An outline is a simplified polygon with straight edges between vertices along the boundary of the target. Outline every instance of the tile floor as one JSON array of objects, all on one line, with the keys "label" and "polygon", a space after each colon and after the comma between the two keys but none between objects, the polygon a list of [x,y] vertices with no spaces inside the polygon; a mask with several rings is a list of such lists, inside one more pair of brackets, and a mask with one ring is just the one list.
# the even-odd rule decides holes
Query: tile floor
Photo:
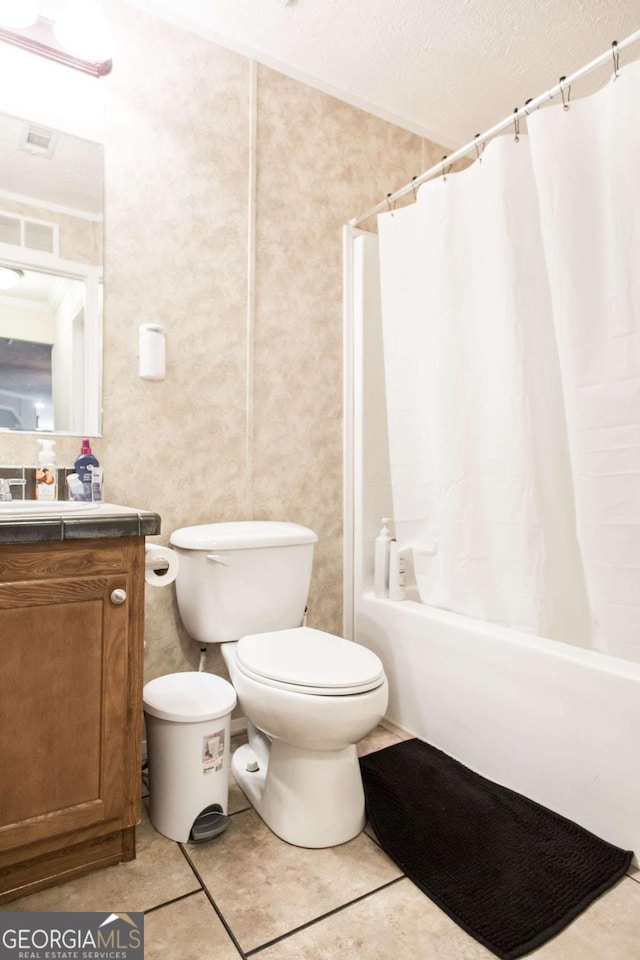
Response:
[{"label": "tile floor", "polygon": [[[202,845],[180,845],[157,834],[145,815],[137,834],[137,859],[4,905],[0,910],[145,911],[145,960],[233,960],[254,956],[264,960],[409,960],[491,960],[493,955],[459,928],[411,883],[378,846],[369,829],[347,844],[322,851],[291,847],[274,836],[255,814],[237,786],[232,784],[230,794],[231,826],[222,836]],[[563,933],[529,956],[535,960],[638,960],[640,956],[640,871],[634,870],[572,923]],[[358,746],[362,755],[400,740],[399,732],[380,726]]]}]

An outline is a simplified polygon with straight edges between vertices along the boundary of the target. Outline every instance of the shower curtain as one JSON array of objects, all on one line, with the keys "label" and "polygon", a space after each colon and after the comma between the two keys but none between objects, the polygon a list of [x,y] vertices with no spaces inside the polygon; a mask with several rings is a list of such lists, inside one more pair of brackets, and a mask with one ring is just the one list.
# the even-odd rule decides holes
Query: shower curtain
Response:
[{"label": "shower curtain", "polygon": [[424,183],[413,206],[379,216],[381,287],[390,450],[396,534],[401,548],[410,548],[421,599],[425,603],[640,661],[640,178],[636,172],[640,147],[640,63],[634,63],[596,95],[563,107],[544,108],[528,119],[528,136],[498,138],[466,171]]}]

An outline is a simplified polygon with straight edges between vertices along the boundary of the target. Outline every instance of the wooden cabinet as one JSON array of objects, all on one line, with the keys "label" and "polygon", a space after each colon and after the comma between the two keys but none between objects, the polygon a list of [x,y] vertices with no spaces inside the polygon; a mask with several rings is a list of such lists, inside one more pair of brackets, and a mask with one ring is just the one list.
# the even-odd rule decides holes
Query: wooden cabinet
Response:
[{"label": "wooden cabinet", "polygon": [[144,537],[124,537],[34,544],[0,545],[0,903],[73,877],[135,856],[134,825],[139,821],[142,707],[142,664],[144,593]]}]

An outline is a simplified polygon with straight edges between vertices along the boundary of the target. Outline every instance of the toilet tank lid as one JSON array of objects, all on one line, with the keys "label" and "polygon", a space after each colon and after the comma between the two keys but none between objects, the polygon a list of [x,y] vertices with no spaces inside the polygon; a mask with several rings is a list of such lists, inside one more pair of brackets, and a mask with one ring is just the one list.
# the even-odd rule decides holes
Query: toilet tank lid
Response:
[{"label": "toilet tank lid", "polygon": [[288,522],[264,521],[234,521],[197,525],[178,529],[171,534],[170,541],[171,545],[179,548],[195,550],[224,550],[267,547],[314,543],[319,539],[314,531],[309,528]]}]

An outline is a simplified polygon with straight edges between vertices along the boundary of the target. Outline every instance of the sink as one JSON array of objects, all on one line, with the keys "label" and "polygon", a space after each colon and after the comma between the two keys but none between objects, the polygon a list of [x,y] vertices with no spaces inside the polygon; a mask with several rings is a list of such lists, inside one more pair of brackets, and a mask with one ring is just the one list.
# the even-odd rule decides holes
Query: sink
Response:
[{"label": "sink", "polygon": [[13,516],[25,517],[42,515],[67,516],[79,515],[89,510],[99,509],[101,504],[97,503],[77,501],[60,501],[24,500],[17,499],[10,501],[0,501],[0,516],[9,514]]}]

